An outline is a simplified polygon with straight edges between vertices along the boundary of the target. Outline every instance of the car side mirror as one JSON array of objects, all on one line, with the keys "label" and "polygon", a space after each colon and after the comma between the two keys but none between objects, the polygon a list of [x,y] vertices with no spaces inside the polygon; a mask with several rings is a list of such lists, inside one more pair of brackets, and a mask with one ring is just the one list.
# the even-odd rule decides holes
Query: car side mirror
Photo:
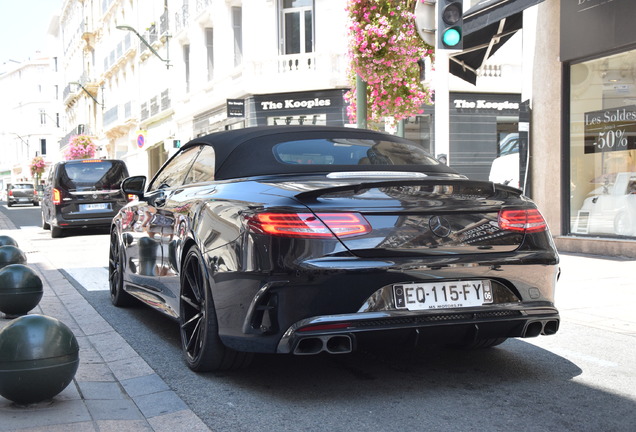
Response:
[{"label": "car side mirror", "polygon": [[122,181],[121,185],[121,189],[127,197],[130,195],[136,195],[140,201],[144,196],[146,177],[144,176],[133,176],[129,177]]}]

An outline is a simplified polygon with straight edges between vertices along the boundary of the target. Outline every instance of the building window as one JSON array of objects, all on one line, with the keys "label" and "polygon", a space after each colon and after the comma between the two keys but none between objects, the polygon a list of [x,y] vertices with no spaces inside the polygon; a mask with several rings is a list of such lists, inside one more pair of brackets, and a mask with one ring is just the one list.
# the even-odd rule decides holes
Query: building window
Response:
[{"label": "building window", "polygon": [[242,7],[232,7],[232,23],[234,42],[234,65],[237,66],[242,63]]},{"label": "building window", "polygon": [[213,39],[213,28],[206,28],[205,31],[206,57],[207,55],[207,73],[208,81],[212,80],[213,76],[214,62]]},{"label": "building window", "polygon": [[570,197],[570,232],[574,234],[613,237],[636,237],[636,95],[635,80],[636,50],[629,51],[571,65],[570,70]]},{"label": "building window", "polygon": [[183,59],[184,61],[185,75],[186,93],[190,91],[190,45],[188,44],[183,46]]},{"label": "building window", "polygon": [[40,145],[41,155],[45,155],[47,154],[46,143],[46,139],[40,139]]},{"label": "building window", "polygon": [[40,123],[42,126],[46,125],[46,112],[44,109],[40,109]]},{"label": "building window", "polygon": [[314,27],[313,0],[279,0],[281,15],[281,34],[282,54],[299,54],[314,52],[314,41],[313,32]]}]

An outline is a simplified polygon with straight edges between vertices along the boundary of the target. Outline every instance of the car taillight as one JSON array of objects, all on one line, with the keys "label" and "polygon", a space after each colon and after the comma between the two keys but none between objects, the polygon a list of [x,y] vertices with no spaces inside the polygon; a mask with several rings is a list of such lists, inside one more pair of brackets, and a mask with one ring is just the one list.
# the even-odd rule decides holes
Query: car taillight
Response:
[{"label": "car taillight", "polygon": [[8,193],[9,196],[13,196],[13,191],[11,190],[9,190]]},{"label": "car taillight", "polygon": [[334,236],[344,237],[363,234],[371,231],[370,225],[362,215],[355,213],[259,213],[247,219],[248,225],[252,231],[276,236],[312,238],[326,238]]},{"label": "car taillight", "polygon": [[61,193],[59,189],[53,188],[52,191],[52,200],[54,205],[58,205],[61,204]]},{"label": "car taillight", "polygon": [[498,219],[499,227],[504,230],[529,233],[545,231],[548,225],[538,209],[527,209],[525,210],[500,210]]},{"label": "car taillight", "polygon": [[138,196],[134,194],[127,194],[127,201],[129,202],[138,200]]}]

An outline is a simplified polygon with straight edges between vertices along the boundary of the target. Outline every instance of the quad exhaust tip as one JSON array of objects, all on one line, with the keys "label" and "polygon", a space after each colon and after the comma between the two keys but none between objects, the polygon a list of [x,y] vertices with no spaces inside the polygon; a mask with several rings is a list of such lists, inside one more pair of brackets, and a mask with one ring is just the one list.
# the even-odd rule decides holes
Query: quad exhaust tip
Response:
[{"label": "quad exhaust tip", "polygon": [[536,337],[540,335],[554,335],[558,331],[559,325],[559,320],[543,320],[541,321],[533,321],[528,323],[525,327],[523,332],[522,337],[527,338],[532,337]]},{"label": "quad exhaust tip", "polygon": [[314,355],[322,352],[326,352],[330,354],[342,354],[351,353],[353,350],[353,338],[349,335],[331,335],[329,336],[315,336],[302,338],[296,345],[293,354],[298,355]]}]

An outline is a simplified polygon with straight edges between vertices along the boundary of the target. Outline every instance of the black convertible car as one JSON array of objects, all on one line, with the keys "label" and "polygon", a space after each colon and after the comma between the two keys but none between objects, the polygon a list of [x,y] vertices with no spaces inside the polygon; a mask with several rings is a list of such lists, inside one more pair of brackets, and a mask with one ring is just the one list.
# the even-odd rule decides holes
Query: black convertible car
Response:
[{"label": "black convertible car", "polygon": [[558,257],[546,223],[534,204],[516,188],[470,180],[438,162],[413,142],[390,135],[361,129],[302,126],[248,128],[199,137],[183,146],[146,185],[146,177],[130,177],[121,184],[124,192],[139,198],[125,206],[113,220],[109,256],[110,297],[116,306],[125,306],[135,298],[178,320],[187,365],[196,372],[247,366],[255,353],[331,354],[348,353],[362,345],[388,339],[405,344],[430,343],[476,348],[494,346],[509,338],[556,334],[560,316],[554,305],[554,291],[558,273]]}]

